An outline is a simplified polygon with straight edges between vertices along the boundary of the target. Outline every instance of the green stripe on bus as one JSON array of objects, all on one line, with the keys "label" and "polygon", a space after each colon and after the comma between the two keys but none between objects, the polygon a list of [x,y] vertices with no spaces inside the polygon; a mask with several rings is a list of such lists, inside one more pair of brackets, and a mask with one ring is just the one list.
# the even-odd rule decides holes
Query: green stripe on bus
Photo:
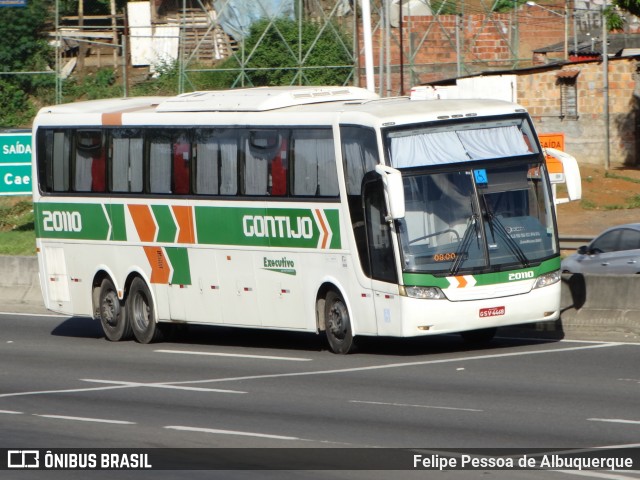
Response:
[{"label": "green stripe on bus", "polygon": [[176,238],[177,228],[170,207],[166,205],[152,205],[151,208],[158,226],[157,241],[164,243],[174,243]]},{"label": "green stripe on bus", "polygon": [[341,248],[339,224],[339,212],[335,210],[317,210],[294,208],[260,208],[250,207],[240,208],[218,207],[194,207],[198,242],[202,244],[225,245],[236,245],[260,247],[319,248],[334,249]]},{"label": "green stripe on bus", "polygon": [[110,225],[105,210],[101,204],[52,203],[36,203],[34,207],[35,215],[38,224],[36,230],[39,237],[46,238],[81,240],[108,240]]},{"label": "green stripe on bus", "polygon": [[110,240],[115,241],[126,241],[127,239],[125,221],[124,204],[111,204],[107,210],[109,213],[111,224],[111,236]]},{"label": "green stripe on bus", "polygon": [[[502,272],[497,272],[482,274],[471,275],[476,281],[475,286],[484,286],[511,282],[521,280],[536,278],[547,273],[560,269],[560,258],[556,257],[545,261],[535,267],[515,269]],[[430,274],[408,273],[403,273],[403,279],[404,285],[447,288],[451,285],[448,279],[450,275],[443,277],[437,277]],[[523,273],[525,272],[533,272],[533,276],[529,277],[525,275],[519,277],[515,280],[513,278],[514,274]],[[457,275],[462,276],[463,274]]]},{"label": "green stripe on bus", "polygon": [[183,285],[191,285],[190,269],[187,249],[183,247],[166,247],[165,250],[173,269],[173,274],[169,283]]},{"label": "green stripe on bus", "polygon": [[[342,248],[340,232],[340,215],[338,209],[280,208],[195,206],[194,211],[195,228],[199,244],[218,245],[233,245],[253,247],[273,247],[323,249],[333,250]],[[126,241],[126,210],[124,204],[91,204],[69,203],[40,203],[35,205],[36,219],[36,233],[39,238],[51,238],[77,240],[101,240]],[[158,227],[157,243],[175,243],[178,226],[169,205],[151,205],[151,209]]]}]

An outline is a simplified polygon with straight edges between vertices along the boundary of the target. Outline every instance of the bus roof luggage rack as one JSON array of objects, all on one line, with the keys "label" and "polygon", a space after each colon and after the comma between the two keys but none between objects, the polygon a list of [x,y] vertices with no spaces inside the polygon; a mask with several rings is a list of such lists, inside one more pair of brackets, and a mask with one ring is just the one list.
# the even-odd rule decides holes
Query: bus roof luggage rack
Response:
[{"label": "bus roof luggage rack", "polygon": [[324,87],[291,86],[289,87],[264,87],[230,90],[208,91],[201,91],[183,94],[164,101],[157,108],[157,112],[233,111],[268,111],[292,106],[328,102],[366,100],[379,99],[378,95],[363,88],[330,86]]}]

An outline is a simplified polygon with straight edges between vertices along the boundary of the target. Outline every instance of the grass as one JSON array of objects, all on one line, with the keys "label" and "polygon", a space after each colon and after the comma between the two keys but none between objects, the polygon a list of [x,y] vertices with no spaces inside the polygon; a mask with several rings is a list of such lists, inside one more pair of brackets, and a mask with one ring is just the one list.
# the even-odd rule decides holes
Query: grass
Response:
[{"label": "grass", "polygon": [[0,197],[0,255],[24,255],[31,256],[35,255],[35,241],[34,222],[33,205],[30,197]]},{"label": "grass", "polygon": [[640,184],[640,179],[630,177],[622,175],[620,175],[610,172],[605,172],[605,178],[612,178],[627,181],[633,183]]}]

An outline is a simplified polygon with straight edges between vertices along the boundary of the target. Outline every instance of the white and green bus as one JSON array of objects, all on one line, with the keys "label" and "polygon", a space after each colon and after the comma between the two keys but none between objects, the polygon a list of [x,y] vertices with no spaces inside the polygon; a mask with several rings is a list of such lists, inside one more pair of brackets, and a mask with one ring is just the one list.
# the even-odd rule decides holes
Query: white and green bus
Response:
[{"label": "white and green bus", "polygon": [[109,341],[133,338],[142,343],[158,341],[175,324],[205,324],[325,333],[332,352],[348,353],[359,336],[411,337],[458,332],[466,339],[490,339],[499,326],[558,319],[560,307],[560,257],[551,188],[542,150],[526,110],[515,104],[490,100],[441,100],[381,99],[367,90],[349,87],[272,87],[182,94],[176,97],[97,100],[42,108],[33,125],[33,192],[39,268],[45,306],[54,312],[98,318]]}]

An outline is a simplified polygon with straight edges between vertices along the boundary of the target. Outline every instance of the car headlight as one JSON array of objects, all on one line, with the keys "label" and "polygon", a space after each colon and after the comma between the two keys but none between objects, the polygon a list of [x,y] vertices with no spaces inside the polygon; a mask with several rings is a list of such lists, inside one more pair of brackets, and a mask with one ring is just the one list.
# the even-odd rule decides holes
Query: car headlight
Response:
[{"label": "car headlight", "polygon": [[442,290],[437,287],[408,286],[403,286],[401,293],[408,297],[412,298],[427,299],[445,299],[446,297]]},{"label": "car headlight", "polygon": [[540,288],[544,287],[558,283],[561,279],[561,271],[557,270],[552,272],[542,275],[538,277],[535,283],[533,288]]}]

